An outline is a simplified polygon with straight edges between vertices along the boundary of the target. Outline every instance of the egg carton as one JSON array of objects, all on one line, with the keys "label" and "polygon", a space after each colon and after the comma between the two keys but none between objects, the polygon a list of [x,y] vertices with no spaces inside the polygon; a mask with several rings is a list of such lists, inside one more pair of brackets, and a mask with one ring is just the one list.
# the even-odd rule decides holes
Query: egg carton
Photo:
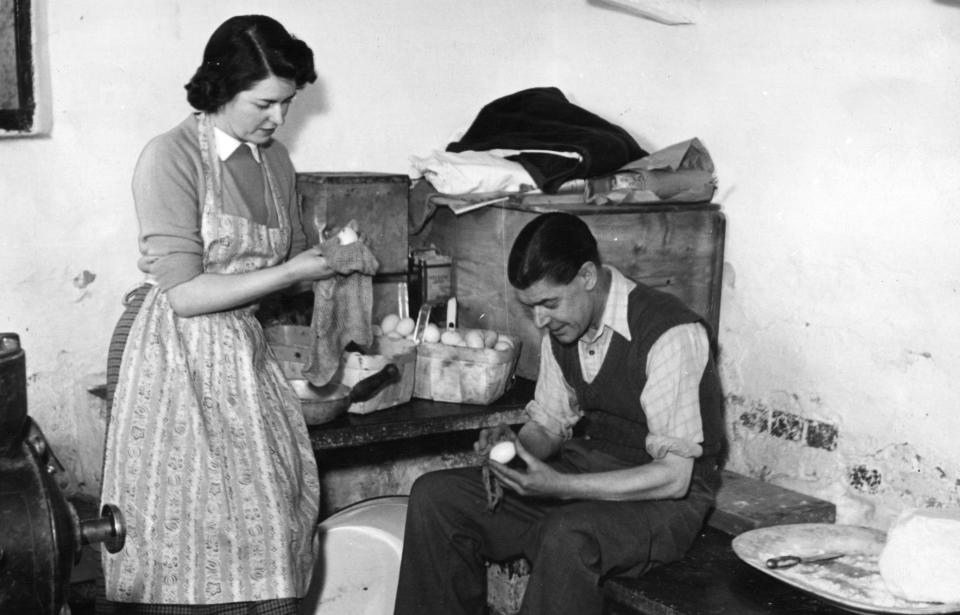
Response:
[{"label": "egg carton", "polygon": [[518,337],[498,332],[498,340],[505,343],[498,348],[474,347],[423,341],[416,346],[416,370],[413,397],[445,402],[488,405],[503,395],[513,379],[522,344]]}]

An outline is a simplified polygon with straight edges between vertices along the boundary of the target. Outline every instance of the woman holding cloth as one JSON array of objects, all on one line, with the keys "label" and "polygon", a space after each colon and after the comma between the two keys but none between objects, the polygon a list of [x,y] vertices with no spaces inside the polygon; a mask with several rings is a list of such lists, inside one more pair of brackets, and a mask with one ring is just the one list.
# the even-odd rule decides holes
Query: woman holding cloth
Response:
[{"label": "woman holding cloth", "polygon": [[299,599],[306,593],[316,553],[314,535],[318,520],[319,484],[315,461],[297,396],[286,381],[255,316],[257,300],[292,285],[328,277],[334,273],[316,248],[307,249],[299,214],[294,169],[285,148],[273,139],[298,89],[316,80],[312,50],[268,16],[231,17],[213,33],[204,51],[203,62],[186,86],[188,102],[197,110],[176,127],[148,142],[137,164],[132,185],[140,227],[140,266],[149,282],[125,346],[108,428],[102,500],[119,504],[127,525],[126,545],[118,554],[103,554],[107,598],[116,603],[118,613],[298,613]]}]

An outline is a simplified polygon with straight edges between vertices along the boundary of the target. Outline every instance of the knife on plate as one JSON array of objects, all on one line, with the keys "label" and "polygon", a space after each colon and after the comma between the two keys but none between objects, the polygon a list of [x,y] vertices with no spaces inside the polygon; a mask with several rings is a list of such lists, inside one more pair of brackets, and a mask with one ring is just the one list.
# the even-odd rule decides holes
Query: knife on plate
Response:
[{"label": "knife on plate", "polygon": [[787,555],[783,555],[769,558],[765,562],[767,568],[776,569],[788,568],[799,564],[824,562],[836,559],[841,557],[846,554],[839,552],[827,552],[825,553],[807,556]]}]

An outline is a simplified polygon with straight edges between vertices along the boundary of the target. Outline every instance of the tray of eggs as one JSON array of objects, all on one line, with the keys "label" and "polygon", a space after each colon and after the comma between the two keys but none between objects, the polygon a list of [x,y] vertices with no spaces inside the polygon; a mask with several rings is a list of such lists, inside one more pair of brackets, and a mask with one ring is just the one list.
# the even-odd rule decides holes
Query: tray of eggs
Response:
[{"label": "tray of eggs", "polygon": [[433,322],[422,325],[422,335],[417,333],[417,324],[412,318],[389,314],[379,322],[380,336],[401,343],[415,343],[417,355],[413,397],[461,403],[489,404],[501,396],[512,380],[520,352],[521,343],[518,337],[506,333],[488,329],[449,326],[442,328]]}]

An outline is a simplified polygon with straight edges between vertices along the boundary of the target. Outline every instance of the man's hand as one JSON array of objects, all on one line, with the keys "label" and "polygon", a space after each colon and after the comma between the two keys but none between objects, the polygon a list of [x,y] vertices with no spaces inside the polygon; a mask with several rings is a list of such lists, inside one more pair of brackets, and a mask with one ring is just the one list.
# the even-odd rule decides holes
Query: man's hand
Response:
[{"label": "man's hand", "polygon": [[563,488],[564,482],[564,475],[556,471],[526,450],[520,442],[516,439],[515,444],[518,456],[526,465],[525,470],[516,470],[495,461],[489,461],[490,469],[503,485],[519,494],[526,496],[564,498]]},{"label": "man's hand", "polygon": [[502,441],[512,441],[516,442],[517,436],[510,426],[504,423],[502,423],[494,427],[481,430],[479,434],[478,439],[474,444],[474,449],[477,454],[485,458],[489,453],[490,449],[496,444]]}]

